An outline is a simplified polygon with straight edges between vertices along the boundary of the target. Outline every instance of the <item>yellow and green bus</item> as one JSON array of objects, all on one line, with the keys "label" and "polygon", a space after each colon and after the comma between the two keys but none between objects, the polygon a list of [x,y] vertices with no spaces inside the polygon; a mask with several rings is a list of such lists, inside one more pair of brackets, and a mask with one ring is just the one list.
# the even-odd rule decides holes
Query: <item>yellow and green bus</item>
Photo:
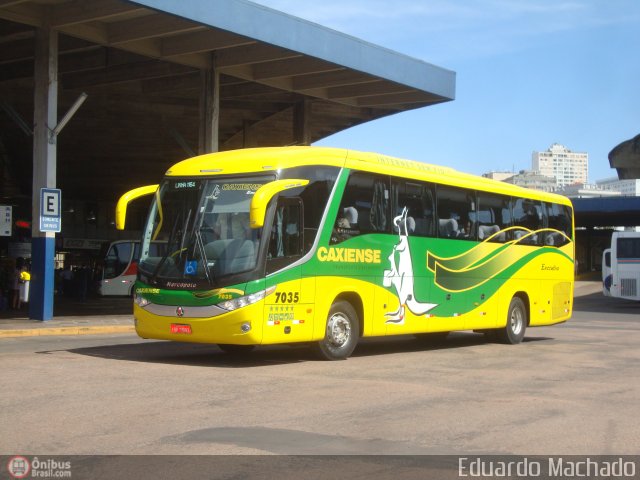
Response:
[{"label": "yellow and green bus", "polygon": [[[361,337],[413,334],[430,338],[465,329],[495,334],[505,343],[521,343],[527,327],[557,324],[571,318],[574,272],[574,234],[572,205],[567,198],[470,175],[447,168],[370,153],[319,147],[285,147],[250,149],[208,154],[185,160],[171,167],[160,184],[137,188],[121,197],[116,212],[118,228],[124,228],[127,203],[143,195],[154,194],[144,229],[134,299],[135,328],[140,337],[217,344],[226,352],[248,351],[256,345],[310,342],[323,359],[347,359]],[[166,242],[167,249],[150,248],[156,242]]]}]

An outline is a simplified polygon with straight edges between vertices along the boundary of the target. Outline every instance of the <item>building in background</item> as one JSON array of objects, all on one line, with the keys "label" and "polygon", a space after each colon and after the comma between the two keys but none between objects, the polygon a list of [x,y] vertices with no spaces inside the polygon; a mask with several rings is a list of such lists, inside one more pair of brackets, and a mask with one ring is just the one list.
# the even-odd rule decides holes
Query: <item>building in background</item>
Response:
[{"label": "building in background", "polygon": [[604,190],[618,191],[624,196],[640,196],[640,179],[635,179],[621,180],[616,177],[600,180],[595,183]]},{"label": "building in background", "polygon": [[557,186],[562,187],[566,185],[587,183],[588,179],[588,153],[574,152],[562,145],[554,143],[546,152],[533,152],[532,157],[532,170],[538,172],[542,175],[556,178]]},{"label": "building in background", "polygon": [[527,188],[548,192],[554,192],[558,186],[555,178],[543,175],[536,171],[526,170],[522,170],[517,174],[503,180],[504,182]]},{"label": "building in background", "polygon": [[614,190],[605,190],[598,185],[585,183],[577,183],[579,184],[566,185],[557,189],[556,193],[572,198],[591,198],[614,197],[618,197],[622,196],[621,192]]},{"label": "building in background", "polygon": [[504,171],[505,172],[491,171],[493,172],[484,173],[482,176],[490,179],[500,181],[504,181],[509,178],[511,178],[515,174],[514,172],[510,172]]}]

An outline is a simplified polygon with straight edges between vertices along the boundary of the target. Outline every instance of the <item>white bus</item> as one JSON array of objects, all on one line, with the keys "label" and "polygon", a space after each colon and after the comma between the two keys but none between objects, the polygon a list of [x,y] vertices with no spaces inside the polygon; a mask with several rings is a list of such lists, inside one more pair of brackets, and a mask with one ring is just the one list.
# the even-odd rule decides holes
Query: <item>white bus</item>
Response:
[{"label": "white bus", "polygon": [[[140,256],[140,240],[118,240],[110,243],[104,257],[102,275],[98,287],[98,293],[103,296],[132,296],[138,269],[138,263]],[[155,242],[150,246],[155,255],[163,255],[166,248],[166,243],[159,242]]]},{"label": "white bus", "polygon": [[104,261],[102,276],[99,283],[98,289],[98,293],[103,296],[131,296],[137,273],[137,266],[139,257],[140,241],[129,240],[113,241],[107,249]]},{"label": "white bus", "polygon": [[640,232],[614,232],[612,236],[610,249],[606,249],[603,253],[602,271],[603,273],[603,295],[632,300],[640,301]]}]

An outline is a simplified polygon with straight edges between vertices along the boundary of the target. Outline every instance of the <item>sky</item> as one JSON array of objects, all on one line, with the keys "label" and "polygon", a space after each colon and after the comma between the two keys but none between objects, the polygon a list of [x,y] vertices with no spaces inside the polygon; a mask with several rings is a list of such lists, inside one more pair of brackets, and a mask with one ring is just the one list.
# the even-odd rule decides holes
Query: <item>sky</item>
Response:
[{"label": "sky", "polygon": [[259,3],[456,72],[456,97],[454,101],[397,114],[337,133],[314,144],[369,151],[441,165],[476,174],[492,171],[518,171],[531,168],[532,151],[546,151],[555,142],[575,151],[589,153],[589,182],[616,176],[616,171],[609,166],[608,153],[621,142],[640,134],[640,0],[392,0],[252,0]]}]

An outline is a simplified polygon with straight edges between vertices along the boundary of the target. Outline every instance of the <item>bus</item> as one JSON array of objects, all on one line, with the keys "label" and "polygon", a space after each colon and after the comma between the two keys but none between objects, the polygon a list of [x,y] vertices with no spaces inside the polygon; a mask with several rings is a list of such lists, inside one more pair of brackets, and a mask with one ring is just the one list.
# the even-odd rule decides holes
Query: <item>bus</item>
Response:
[{"label": "bus", "polygon": [[[137,335],[146,338],[218,344],[227,353],[250,351],[255,345],[309,342],[322,359],[335,360],[349,358],[360,338],[409,334],[431,339],[451,331],[471,330],[494,334],[502,341],[513,345],[522,341],[526,328],[564,322],[571,317],[574,285],[574,230],[572,205],[567,198],[467,174],[448,168],[376,154],[321,147],[275,147],[211,153],[186,160],[171,167],[160,184],[136,188],[121,197],[116,208],[116,227],[124,229],[127,203],[144,195],[154,195],[143,234],[134,299],[134,318]],[[155,255],[150,247],[154,241],[166,241],[165,255]]]},{"label": "bus", "polygon": [[109,243],[104,256],[102,271],[102,276],[99,281],[98,288],[98,294],[104,296],[126,296],[133,295],[133,289],[136,281],[140,244],[139,240],[120,240]]},{"label": "bus", "polygon": [[603,295],[619,298],[640,301],[640,232],[631,232],[617,231],[612,233],[611,247],[603,252],[602,272],[603,276]]},{"label": "bus", "polygon": [[[101,277],[98,283],[98,294],[102,296],[132,296],[137,274],[138,261],[140,256],[140,240],[118,240],[107,244],[106,253],[104,254]],[[164,247],[157,242],[153,242],[151,246],[154,255],[160,255]]]}]

